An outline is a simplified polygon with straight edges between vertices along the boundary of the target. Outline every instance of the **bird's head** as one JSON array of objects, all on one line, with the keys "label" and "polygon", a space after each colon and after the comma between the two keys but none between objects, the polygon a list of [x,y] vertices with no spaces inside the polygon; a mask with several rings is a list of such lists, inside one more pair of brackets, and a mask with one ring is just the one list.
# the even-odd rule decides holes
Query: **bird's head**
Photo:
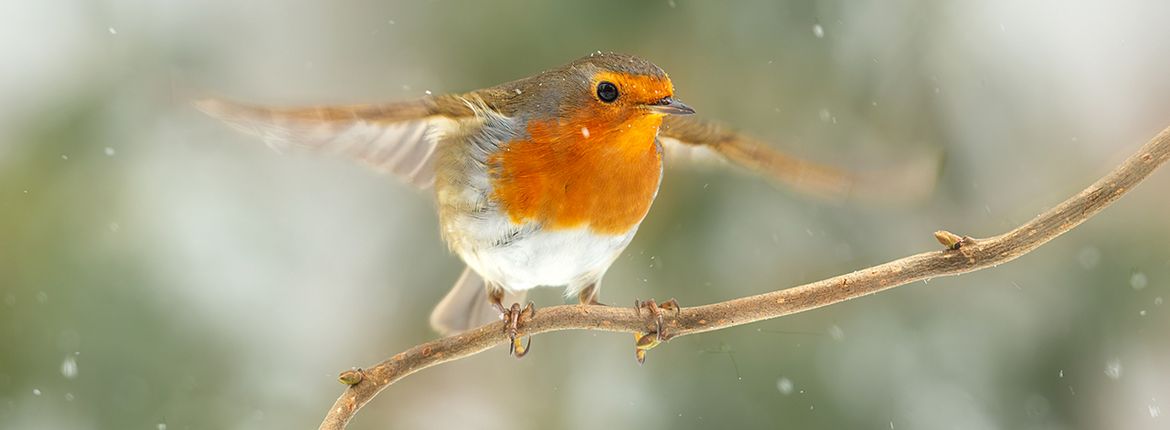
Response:
[{"label": "bird's head", "polygon": [[566,66],[572,74],[576,74],[581,84],[571,95],[579,101],[574,104],[597,115],[624,118],[646,115],[657,116],[672,114],[692,114],[695,110],[674,99],[674,87],[669,77],[661,68],[646,60],[637,57],[612,53],[599,53],[576,60]]},{"label": "bird's head", "polygon": [[693,114],[694,110],[674,98],[674,87],[669,77],[661,68],[642,58],[617,53],[594,53],[558,68],[543,73],[515,84],[516,97],[524,100],[521,104],[531,119],[543,124],[555,123],[557,127],[580,132],[587,137],[601,137],[609,133],[638,129],[655,133],[664,116]]}]

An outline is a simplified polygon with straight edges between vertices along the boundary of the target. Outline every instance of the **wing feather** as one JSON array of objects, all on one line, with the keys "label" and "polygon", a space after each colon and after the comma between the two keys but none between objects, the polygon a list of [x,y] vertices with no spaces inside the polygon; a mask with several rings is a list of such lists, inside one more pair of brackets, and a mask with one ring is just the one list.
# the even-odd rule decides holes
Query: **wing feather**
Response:
[{"label": "wing feather", "polygon": [[434,182],[434,156],[440,130],[446,122],[454,121],[452,114],[465,113],[459,110],[442,109],[435,98],[396,103],[357,105],[298,107],[286,108],[249,105],[221,99],[205,99],[195,103],[198,108],[209,115],[222,120],[237,130],[262,138],[267,145],[278,150],[292,147],[304,148],[315,151],[342,154],[357,160],[379,171],[390,173],[419,188],[429,188]]},{"label": "wing feather", "polygon": [[691,163],[729,162],[774,180],[797,191],[833,199],[841,199],[848,195],[855,182],[854,178],[844,171],[828,166],[790,156],[772,149],[758,140],[725,128],[718,124],[687,116],[670,116],[665,119],[659,136],[663,144],[668,162],[672,164]]}]

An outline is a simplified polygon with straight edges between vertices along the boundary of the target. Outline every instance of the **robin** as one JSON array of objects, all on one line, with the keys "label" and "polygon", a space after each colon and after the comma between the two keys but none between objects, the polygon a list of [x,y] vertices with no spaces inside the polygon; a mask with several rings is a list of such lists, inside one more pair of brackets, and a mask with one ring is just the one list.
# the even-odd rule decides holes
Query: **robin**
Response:
[{"label": "robin", "polygon": [[[468,265],[449,292],[431,314],[430,324],[443,335],[459,332],[502,318],[504,331],[512,338],[510,353],[521,358],[529,349],[517,339],[524,320],[535,314],[532,302],[521,308],[526,291],[541,286],[563,286],[567,297],[576,296],[581,304],[598,305],[601,278],[633,238],[657,194],[663,173],[664,151],[684,157],[715,156],[771,175],[790,184],[838,191],[845,184],[840,173],[776,153],[756,141],[711,123],[686,117],[696,112],[676,98],[672,80],[660,67],[635,56],[599,52],[534,76],[462,94],[435,95],[416,100],[381,104],[279,108],[253,106],[217,99],[196,102],[202,110],[274,145],[292,145],[342,152],[421,188],[433,187],[443,240]],[[648,309],[656,327],[639,341],[639,363],[647,346],[663,339],[661,309],[679,310],[673,299],[663,304],[635,302],[635,307]]]}]

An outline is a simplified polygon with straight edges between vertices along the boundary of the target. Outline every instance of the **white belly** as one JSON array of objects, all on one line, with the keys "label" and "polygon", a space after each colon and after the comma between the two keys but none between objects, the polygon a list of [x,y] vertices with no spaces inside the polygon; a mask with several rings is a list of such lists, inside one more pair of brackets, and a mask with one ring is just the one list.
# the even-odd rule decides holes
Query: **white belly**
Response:
[{"label": "white belly", "polygon": [[566,296],[574,295],[583,288],[599,280],[604,273],[633,237],[633,232],[621,236],[598,235],[584,228],[566,230],[526,232],[505,244],[476,247],[470,249],[456,250],[467,264],[489,281],[511,291],[522,291],[541,286],[568,286]]}]

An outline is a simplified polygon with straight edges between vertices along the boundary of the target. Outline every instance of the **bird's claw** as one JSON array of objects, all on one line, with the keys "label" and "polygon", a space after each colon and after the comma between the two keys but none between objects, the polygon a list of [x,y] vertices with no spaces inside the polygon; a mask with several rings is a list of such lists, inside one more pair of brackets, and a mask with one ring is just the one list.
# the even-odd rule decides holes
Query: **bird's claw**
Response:
[{"label": "bird's claw", "polygon": [[518,359],[523,357],[528,353],[531,343],[531,337],[529,337],[527,342],[522,342],[522,338],[519,335],[519,330],[523,323],[522,319],[532,319],[535,315],[535,308],[534,303],[530,301],[524,308],[521,308],[519,303],[513,303],[511,307],[501,311],[504,322],[503,329],[504,333],[508,335],[510,340],[509,349],[509,354]]},{"label": "bird's claw", "polygon": [[673,311],[676,317],[681,309],[676,300],[673,298],[661,304],[656,303],[653,299],[643,301],[639,300],[635,300],[635,312],[640,316],[644,307],[654,319],[655,327],[653,331],[648,333],[635,333],[635,351],[637,362],[642,365],[645,360],[646,352],[651,349],[657,346],[662,342],[669,340],[673,336],[666,334],[663,328],[663,319],[662,310]]}]

